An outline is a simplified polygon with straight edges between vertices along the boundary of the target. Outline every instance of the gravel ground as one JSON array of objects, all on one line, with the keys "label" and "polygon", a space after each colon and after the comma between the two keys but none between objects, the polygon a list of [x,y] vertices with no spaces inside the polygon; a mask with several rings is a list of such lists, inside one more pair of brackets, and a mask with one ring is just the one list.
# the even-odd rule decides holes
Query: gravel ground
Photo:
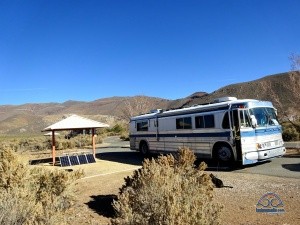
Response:
[{"label": "gravel ground", "polygon": [[[299,200],[300,192],[299,179],[289,178],[282,178],[278,177],[255,174],[227,173],[219,172],[216,175],[223,180],[225,184],[233,186],[233,188],[227,188],[215,189],[216,200],[224,205],[224,210],[222,216],[222,224],[244,224],[250,225],[262,224],[260,225],[269,224],[290,224],[300,224],[300,215]],[[268,192],[271,192],[277,194],[283,202],[285,213],[278,214],[256,213],[256,205],[261,197]]]}]

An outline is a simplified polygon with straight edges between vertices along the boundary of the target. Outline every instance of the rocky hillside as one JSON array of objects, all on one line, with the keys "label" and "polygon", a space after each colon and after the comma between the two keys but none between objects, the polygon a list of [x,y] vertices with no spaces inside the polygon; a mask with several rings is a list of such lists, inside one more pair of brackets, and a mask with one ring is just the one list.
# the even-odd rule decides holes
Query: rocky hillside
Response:
[{"label": "rocky hillside", "polygon": [[69,101],[62,103],[54,103],[34,104],[30,103],[22,105],[6,105],[0,106],[0,135],[9,134],[9,135],[28,134],[40,134],[42,129],[60,120],[65,116],[73,114],[77,114],[85,117],[113,125],[118,120],[123,120],[127,121],[133,115],[147,112],[156,107],[162,108],[166,108],[169,103],[169,100],[143,96],[136,96],[134,97],[116,97],[100,99],[92,102]]},{"label": "rocky hillside", "polygon": [[170,100],[145,96],[125,97],[115,97],[100,99],[91,102],[69,101],[62,103],[56,103],[34,104],[30,103],[22,105],[4,105],[0,106],[0,135],[11,134],[17,135],[20,134],[30,134],[35,133],[40,134],[40,131],[47,126],[58,121],[65,115],[76,114],[107,123],[112,124],[118,119],[128,120],[131,116],[147,112],[151,109],[159,108],[166,109],[186,107],[192,105],[211,102],[217,98],[227,96],[233,96],[239,98],[251,98],[272,101],[279,111],[279,115],[300,115],[300,71],[299,71],[268,76],[249,82],[234,84],[223,87],[209,94],[204,92],[197,92],[185,98],[174,100]]}]

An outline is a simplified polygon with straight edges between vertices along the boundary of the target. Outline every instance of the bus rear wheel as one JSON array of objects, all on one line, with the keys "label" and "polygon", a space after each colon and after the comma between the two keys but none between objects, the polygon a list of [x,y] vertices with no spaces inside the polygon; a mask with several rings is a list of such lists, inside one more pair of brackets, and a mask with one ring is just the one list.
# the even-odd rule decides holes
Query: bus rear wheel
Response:
[{"label": "bus rear wheel", "polygon": [[147,143],[146,142],[142,142],[140,145],[140,153],[145,156],[149,153],[149,148]]}]

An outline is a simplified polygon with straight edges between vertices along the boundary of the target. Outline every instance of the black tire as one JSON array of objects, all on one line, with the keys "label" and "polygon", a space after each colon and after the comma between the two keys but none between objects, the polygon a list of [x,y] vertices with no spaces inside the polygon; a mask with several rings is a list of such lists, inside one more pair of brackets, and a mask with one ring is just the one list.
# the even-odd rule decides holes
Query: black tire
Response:
[{"label": "black tire", "polygon": [[224,145],[221,145],[217,147],[215,152],[215,156],[218,161],[219,162],[223,163],[228,164],[233,162],[233,158],[234,158],[232,150],[228,146]]},{"label": "black tire", "polygon": [[147,143],[146,142],[142,142],[140,145],[140,149],[139,149],[141,154],[145,156],[147,156],[149,153],[149,148]]}]

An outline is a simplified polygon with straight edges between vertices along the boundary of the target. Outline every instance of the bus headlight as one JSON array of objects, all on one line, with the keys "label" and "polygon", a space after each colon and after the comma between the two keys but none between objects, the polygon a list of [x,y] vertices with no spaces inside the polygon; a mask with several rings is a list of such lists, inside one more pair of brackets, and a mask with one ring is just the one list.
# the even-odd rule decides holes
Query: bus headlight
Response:
[{"label": "bus headlight", "polygon": [[258,143],[256,144],[257,150],[265,149],[267,147],[267,143]]}]

